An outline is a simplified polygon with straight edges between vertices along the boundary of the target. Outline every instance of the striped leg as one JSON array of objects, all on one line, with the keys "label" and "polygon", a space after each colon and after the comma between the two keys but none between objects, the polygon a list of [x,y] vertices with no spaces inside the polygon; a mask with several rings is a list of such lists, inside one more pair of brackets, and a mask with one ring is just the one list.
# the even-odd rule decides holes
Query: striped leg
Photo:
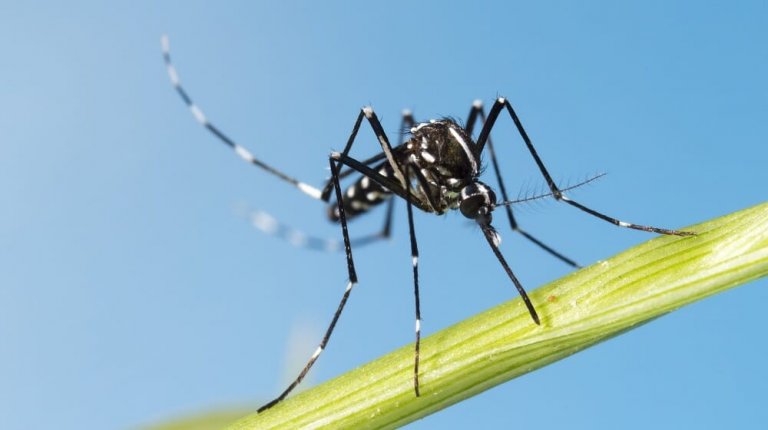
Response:
[{"label": "striped leg", "polygon": [[[323,252],[338,252],[344,250],[343,240],[328,238],[323,238],[311,235],[281,222],[269,213],[263,210],[252,210],[246,215],[253,226],[266,234],[278,237],[292,245],[300,248]],[[350,242],[353,247],[366,246],[384,239],[388,239],[391,235],[394,203],[394,199],[390,199],[387,204],[383,225],[379,231],[359,237],[351,238]]]},{"label": "striped leg", "polygon": [[388,176],[384,176],[380,172],[369,167],[361,162],[342,153],[332,152],[331,158],[353,169],[385,188],[392,193],[402,198],[416,206],[420,209],[426,212],[433,212],[432,205],[426,198],[423,200],[416,195],[412,194],[395,179]]},{"label": "striped leg", "polygon": [[[388,140],[371,108],[364,108],[359,115],[343,154],[348,154],[355,139],[363,116],[367,116],[383,148],[389,147]],[[393,215],[394,199],[389,197],[384,223],[380,232],[351,240],[355,244],[368,244],[381,239],[390,238]],[[347,198],[352,199],[356,193],[373,195],[383,200],[383,196],[389,193],[379,187],[373,189],[370,178],[364,175],[362,179],[346,189]],[[386,150],[359,163],[370,169],[378,169],[378,173],[385,171],[389,162]],[[411,129],[414,124],[414,120],[410,111],[403,110],[396,148],[402,145],[406,131]],[[350,167],[340,170],[339,180],[351,174],[360,174],[360,170]],[[364,203],[370,205],[372,200],[369,196]],[[337,215],[333,213],[329,213],[331,219],[336,219]],[[380,162],[386,158],[388,163],[376,164]],[[371,206],[366,206],[363,210],[367,211]],[[356,214],[347,213],[348,218]],[[323,194],[327,195],[325,187]],[[330,196],[325,196],[326,201]]]},{"label": "striped leg", "polygon": [[[415,311],[416,320],[415,325],[414,370],[414,388],[416,395],[420,395],[418,374],[419,370],[421,327],[420,297],[419,290],[418,262],[419,256],[414,224],[412,207],[415,205],[421,209],[429,212],[432,205],[427,199],[423,200],[412,194],[409,181],[404,189],[400,189],[398,184],[393,178],[385,177],[364,164],[341,153],[332,153],[331,158],[375,181],[406,200],[409,228],[414,285]],[[405,164],[406,178],[411,176],[410,165]]]},{"label": "striped leg", "polygon": [[[521,228],[516,221],[512,211],[511,205],[506,205],[505,208],[511,229],[541,248],[542,249],[570,266],[577,268],[581,267],[578,263],[562,254],[533,236]],[[482,101],[478,100],[474,102],[467,119],[466,132],[471,136],[478,117],[483,125],[486,121],[486,116]],[[501,173],[495,153],[492,141],[489,134],[487,140],[488,150],[493,168],[503,200],[507,201],[509,200],[504,182],[502,178]]]},{"label": "striped leg", "polygon": [[305,194],[315,199],[321,199],[321,191],[288,175],[257,159],[250,151],[236,143],[209,121],[202,111],[193,101],[181,84],[176,70],[171,61],[169,39],[164,34],[161,40],[163,55],[169,77],[172,84],[197,121],[223,143],[230,147],[241,159],[264,170],[269,173],[292,185]]},{"label": "striped leg", "polygon": [[540,325],[540,320],[536,311],[526,291],[509,266],[502,254],[499,248],[499,237],[495,229],[488,224],[479,224],[488,243],[497,259],[515,286],[523,301],[529,313],[535,324]]},{"label": "striped leg", "polygon": [[342,204],[342,195],[339,182],[339,171],[336,160],[329,159],[332,178],[340,214],[340,221],[345,248],[349,280],[341,300],[327,329],[319,345],[305,366],[294,381],[276,398],[258,409],[259,413],[263,412],[276,404],[285,398],[304,378],[326,347],[353,288],[358,282],[354,264],[344,208]]},{"label": "striped leg", "polygon": [[[249,218],[253,225],[260,230],[268,234],[277,236],[298,247],[329,252],[343,250],[342,244],[339,240],[318,238],[281,223],[269,214],[260,210],[250,212]],[[390,237],[393,217],[394,199],[390,198],[388,202],[383,224],[380,231],[360,237],[351,239],[352,245],[356,247],[370,244]],[[414,120],[410,111],[403,110],[397,146],[402,145],[406,131],[411,129],[414,124]],[[367,167],[386,159],[385,152],[380,153],[360,162]],[[343,179],[351,174],[360,174],[357,170],[351,168],[341,169],[338,176],[339,180]],[[360,119],[359,117],[352,132],[351,141],[356,137]],[[332,177],[328,182],[328,186],[333,186]],[[329,194],[324,199],[329,199]]]},{"label": "striped leg", "polygon": [[[419,255],[413,219],[413,214],[412,205],[409,198],[407,201],[407,208],[410,240],[413,271],[415,306],[415,336],[414,359],[414,373],[413,377],[414,383],[414,388],[416,396],[420,396],[419,381],[420,340],[421,336],[421,322],[420,301],[419,286],[418,265]],[[407,194],[410,198],[410,184],[407,188]],[[408,173],[410,166],[406,164],[406,173]]]},{"label": "striped leg", "polygon": [[[338,160],[349,157],[349,153],[356,138],[363,118],[367,120],[375,134],[382,150],[382,153],[362,162],[355,160],[355,164],[366,165],[374,160],[379,160],[386,159],[398,184],[400,190],[404,190],[406,184],[406,180],[400,165],[396,162],[392,153],[392,147],[380,122],[372,107],[366,105],[360,111],[356,120],[351,134],[342,152],[334,159]],[[325,201],[329,201],[332,183],[329,181],[322,191],[321,198]],[[409,118],[412,124],[413,120],[409,112],[403,112],[403,124]],[[352,170],[344,171],[343,174],[345,176],[353,171],[363,172],[357,168],[353,168]]]},{"label": "striped leg", "polygon": [[569,198],[557,186],[548,172],[523,127],[520,120],[508,100],[504,98],[498,98],[491,109],[478,138],[477,142],[478,152],[481,153],[486,143],[490,143],[490,132],[496,120],[502,109],[506,109],[514,123],[527,148],[545,179],[555,199],[562,201],[600,219],[621,227],[668,235],[687,236],[692,236],[696,233],[661,228],[636,224],[623,221],[604,214],[587,207]]},{"label": "striped leg", "polygon": [[[410,132],[410,129],[415,125],[415,121],[411,111],[407,109],[404,109],[401,114],[401,122],[399,131],[397,144],[395,147],[401,146],[404,142],[405,135]],[[385,152],[381,152],[361,162],[369,166],[386,158]],[[343,179],[349,175],[354,174],[359,172],[351,168],[340,170],[339,178]],[[359,124],[356,122],[350,140],[354,139],[359,128]],[[332,184],[329,179],[323,190],[324,194],[329,191]],[[347,144],[349,146],[349,140]]]}]

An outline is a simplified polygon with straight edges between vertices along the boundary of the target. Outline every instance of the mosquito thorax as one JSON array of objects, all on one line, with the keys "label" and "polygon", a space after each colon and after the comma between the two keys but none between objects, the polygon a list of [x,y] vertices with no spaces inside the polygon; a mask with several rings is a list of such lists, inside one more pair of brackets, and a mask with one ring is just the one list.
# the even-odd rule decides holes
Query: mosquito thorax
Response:
[{"label": "mosquito thorax", "polygon": [[454,187],[468,178],[476,177],[480,172],[479,155],[475,151],[476,146],[471,137],[464,128],[451,119],[447,118],[418,124],[410,129],[412,137],[406,144],[406,149],[410,157],[409,162],[413,162],[421,168],[426,168],[432,171],[431,175],[436,182],[458,191]]},{"label": "mosquito thorax", "polygon": [[491,213],[495,207],[496,201],[496,196],[492,189],[480,181],[473,181],[462,189],[459,195],[459,208],[462,214],[466,217],[478,221],[483,220],[490,224]]}]

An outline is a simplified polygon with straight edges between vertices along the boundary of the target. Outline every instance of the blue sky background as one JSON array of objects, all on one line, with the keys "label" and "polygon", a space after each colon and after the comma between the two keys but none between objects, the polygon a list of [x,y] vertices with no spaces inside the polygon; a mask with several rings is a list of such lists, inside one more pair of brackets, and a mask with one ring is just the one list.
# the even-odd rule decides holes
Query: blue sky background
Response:
[{"label": "blue sky background", "polygon": [[[606,170],[607,178],[574,194],[584,203],[626,220],[676,229],[765,201],[768,154],[768,58],[765,2],[607,2],[467,3],[388,2],[345,4],[338,2],[89,2],[69,2],[6,2],[0,6],[0,353],[0,428],[124,429],[220,407],[257,405],[277,394],[316,345],[343,291],[346,275],[343,255],[301,250],[254,230],[240,214],[243,208],[263,208],[289,224],[323,237],[339,237],[338,227],[325,221],[323,206],[237,159],[195,123],[168,83],[159,48],[160,34],[168,32],[181,79],[210,118],[259,157],[314,185],[327,177],[327,152],[343,147],[359,107],[372,103],[392,137],[402,108],[412,108],[420,120],[447,115],[464,117],[472,101],[504,95],[513,102],[553,176],[563,181]],[[686,308],[573,357],[503,385],[412,425],[412,429],[459,428],[757,428],[768,420],[765,328],[768,282],[761,280]],[[328,349],[307,382],[321,382],[412,341],[413,311],[405,207],[399,205],[393,241],[355,251],[361,281]],[[421,253],[423,326],[427,334],[516,296],[478,231],[454,214],[440,218],[419,212],[416,222]],[[613,227],[558,203],[519,207],[520,224],[585,265],[652,237]],[[506,256],[529,290],[569,272],[568,268],[503,228],[504,219],[497,217]],[[493,133],[512,193],[543,184],[506,118]],[[378,229],[383,213],[352,223],[353,235]],[[371,132],[363,128],[359,156],[376,151]]]}]

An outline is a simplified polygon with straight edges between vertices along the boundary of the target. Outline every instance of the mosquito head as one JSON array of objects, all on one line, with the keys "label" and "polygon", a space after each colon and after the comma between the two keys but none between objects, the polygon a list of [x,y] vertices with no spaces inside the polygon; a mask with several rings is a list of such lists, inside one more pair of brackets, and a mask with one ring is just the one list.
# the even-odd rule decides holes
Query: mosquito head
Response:
[{"label": "mosquito head", "polygon": [[482,225],[489,225],[491,221],[491,213],[495,207],[496,201],[496,196],[492,189],[483,183],[478,181],[473,181],[461,190],[459,198],[459,208],[462,214],[466,217],[475,220]]}]

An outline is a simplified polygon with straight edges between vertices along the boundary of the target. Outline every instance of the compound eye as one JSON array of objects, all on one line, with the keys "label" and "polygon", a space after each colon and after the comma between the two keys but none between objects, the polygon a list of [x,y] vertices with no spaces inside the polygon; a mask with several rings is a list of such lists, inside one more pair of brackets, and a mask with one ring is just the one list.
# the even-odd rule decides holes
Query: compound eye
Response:
[{"label": "compound eye", "polygon": [[473,219],[479,215],[480,215],[479,211],[483,206],[484,200],[484,196],[478,194],[469,197],[461,201],[459,207],[460,210],[463,215],[468,218]]},{"label": "compound eye", "polygon": [[473,183],[464,188],[461,193],[459,208],[462,214],[468,218],[473,219],[490,214],[495,203],[495,195],[492,190],[483,184],[479,183]]}]

